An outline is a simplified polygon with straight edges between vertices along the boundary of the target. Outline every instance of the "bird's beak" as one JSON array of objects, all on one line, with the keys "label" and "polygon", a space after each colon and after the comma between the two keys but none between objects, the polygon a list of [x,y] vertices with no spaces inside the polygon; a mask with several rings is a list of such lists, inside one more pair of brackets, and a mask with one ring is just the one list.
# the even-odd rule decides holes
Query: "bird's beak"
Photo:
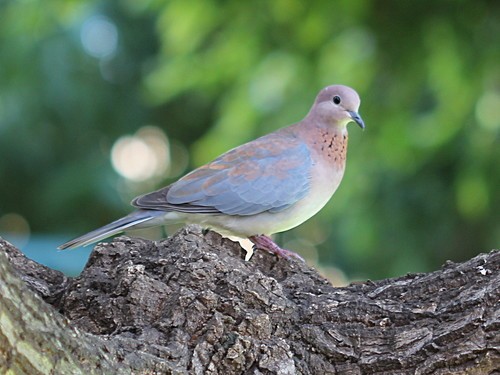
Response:
[{"label": "bird's beak", "polygon": [[356,122],[362,129],[365,129],[365,125],[364,122],[361,117],[357,112],[353,111],[347,111],[349,114],[352,120]]}]

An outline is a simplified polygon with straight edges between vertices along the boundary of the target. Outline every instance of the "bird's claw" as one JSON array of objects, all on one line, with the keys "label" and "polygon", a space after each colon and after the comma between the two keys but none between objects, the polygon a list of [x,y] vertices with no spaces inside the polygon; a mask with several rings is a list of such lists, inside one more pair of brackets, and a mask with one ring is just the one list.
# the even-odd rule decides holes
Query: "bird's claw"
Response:
[{"label": "bird's claw", "polygon": [[270,237],[263,235],[257,235],[249,237],[250,241],[252,241],[254,250],[259,249],[265,250],[280,257],[284,258],[289,259],[293,257],[305,262],[305,260],[298,254],[292,251],[279,247]]}]

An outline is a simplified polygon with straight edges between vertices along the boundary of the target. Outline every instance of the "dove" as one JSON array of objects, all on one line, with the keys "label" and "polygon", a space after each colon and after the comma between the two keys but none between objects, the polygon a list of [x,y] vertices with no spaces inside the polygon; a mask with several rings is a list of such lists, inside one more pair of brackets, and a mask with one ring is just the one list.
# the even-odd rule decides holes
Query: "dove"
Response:
[{"label": "dove", "polygon": [[102,227],[60,245],[59,249],[73,248],[90,244],[120,233],[127,229],[136,229],[162,225],[172,222],[181,222],[200,225],[217,231],[221,234],[247,238],[254,244],[254,248],[268,251],[278,256],[287,258],[294,256],[302,259],[298,254],[280,247],[270,238],[272,234],[289,230],[308,220],[326,205],[340,184],[345,170],[348,138],[347,123],[354,122],[364,129],[365,125],[359,113],[360,98],[354,89],[342,85],[330,85],[320,91],[307,115],[301,121],[229,150],[211,162],[198,168],[171,184],[158,190],[136,197],[131,203],[137,210],[128,215]]}]

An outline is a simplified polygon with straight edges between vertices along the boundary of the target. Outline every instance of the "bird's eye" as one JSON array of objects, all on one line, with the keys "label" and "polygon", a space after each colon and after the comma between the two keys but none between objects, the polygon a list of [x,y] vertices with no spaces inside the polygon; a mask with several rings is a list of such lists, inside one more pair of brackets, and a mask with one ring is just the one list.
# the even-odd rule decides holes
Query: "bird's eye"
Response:
[{"label": "bird's eye", "polygon": [[341,103],[341,99],[340,96],[336,95],[337,96],[334,96],[332,100],[334,104],[338,105],[339,104]]}]

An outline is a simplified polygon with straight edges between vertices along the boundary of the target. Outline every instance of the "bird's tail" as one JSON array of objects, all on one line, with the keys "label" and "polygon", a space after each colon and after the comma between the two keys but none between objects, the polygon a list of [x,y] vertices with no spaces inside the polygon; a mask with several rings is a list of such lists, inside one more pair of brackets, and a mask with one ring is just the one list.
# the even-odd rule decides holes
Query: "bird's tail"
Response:
[{"label": "bird's tail", "polygon": [[[59,246],[58,249],[62,250],[66,249],[75,248],[81,246],[85,246],[122,232],[127,228],[136,227],[142,227],[142,224],[165,215],[165,212],[152,210],[139,210],[113,222],[74,239],[67,242]],[[147,223],[151,225],[144,225],[144,227],[154,225],[153,223]]]}]

